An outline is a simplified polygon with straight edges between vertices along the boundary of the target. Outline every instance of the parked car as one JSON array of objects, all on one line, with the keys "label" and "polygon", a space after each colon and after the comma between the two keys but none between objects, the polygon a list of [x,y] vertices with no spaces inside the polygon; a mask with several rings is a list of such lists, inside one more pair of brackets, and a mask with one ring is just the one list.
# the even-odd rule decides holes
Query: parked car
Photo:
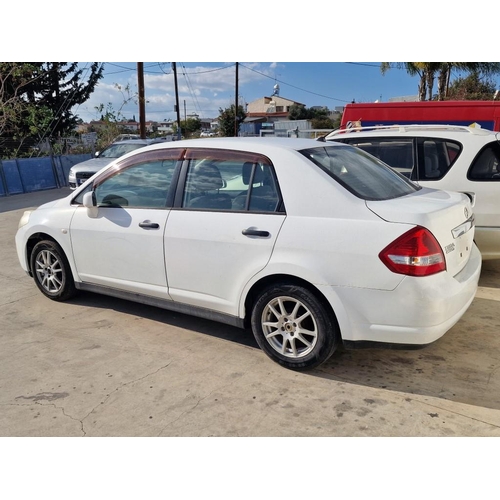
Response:
[{"label": "parked car", "polygon": [[420,347],[438,339],[458,321],[475,297],[482,259],[474,241],[474,219],[470,200],[466,195],[420,187],[361,150],[350,146],[307,139],[265,138],[214,138],[152,145],[117,159],[67,197],[24,213],[15,239],[20,263],[46,297],[60,301],[72,298],[80,289],[105,294],[251,329],[260,347],[271,359],[288,368],[298,370],[313,368],[328,359],[341,343],[346,347]]},{"label": "parked car", "polygon": [[120,138],[100,152],[96,153],[94,158],[76,164],[70,168],[68,178],[69,187],[73,190],[95,174],[97,172],[118,158],[129,152],[151,144],[157,140],[149,139],[126,139]]},{"label": "parked car", "polygon": [[140,134],[123,133],[125,134],[120,134],[114,138],[113,143],[118,142],[125,140],[128,140],[141,139],[141,138]]},{"label": "parked car", "polygon": [[325,138],[357,146],[375,156],[420,185],[440,189],[459,191],[465,193],[471,198],[476,220],[476,242],[484,259],[500,259],[500,133],[479,128],[443,125],[406,125],[359,128],[335,131]]}]

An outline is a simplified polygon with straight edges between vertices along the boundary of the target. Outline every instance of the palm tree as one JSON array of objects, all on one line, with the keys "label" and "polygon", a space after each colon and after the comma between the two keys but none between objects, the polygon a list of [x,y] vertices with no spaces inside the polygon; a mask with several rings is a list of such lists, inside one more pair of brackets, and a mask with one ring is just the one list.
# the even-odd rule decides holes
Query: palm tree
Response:
[{"label": "palm tree", "polygon": [[381,71],[383,75],[394,66],[398,69],[405,69],[410,76],[414,76],[418,75],[420,79],[418,90],[419,101],[424,101],[427,93],[427,81],[426,76],[416,64],[417,63],[409,62],[405,63],[399,62],[395,63],[383,62],[381,64]]},{"label": "palm tree", "polygon": [[413,76],[418,75],[420,79],[418,90],[419,101],[431,100],[434,98],[433,93],[434,82],[437,74],[437,100],[443,100],[447,95],[452,69],[461,70],[470,73],[480,73],[488,76],[500,73],[500,63],[492,62],[422,62],[390,63],[385,62],[381,63],[382,75],[392,67],[400,69],[406,69],[409,75]]}]

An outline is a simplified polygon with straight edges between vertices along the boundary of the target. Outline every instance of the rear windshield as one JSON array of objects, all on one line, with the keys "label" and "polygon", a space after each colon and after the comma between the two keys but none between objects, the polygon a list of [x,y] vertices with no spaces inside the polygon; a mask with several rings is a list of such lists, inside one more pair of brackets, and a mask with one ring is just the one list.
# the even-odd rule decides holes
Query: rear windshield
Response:
[{"label": "rear windshield", "polygon": [[396,198],[413,193],[421,188],[374,157],[357,148],[349,146],[324,146],[299,151],[306,157],[337,181],[357,197],[367,200],[384,200]]}]

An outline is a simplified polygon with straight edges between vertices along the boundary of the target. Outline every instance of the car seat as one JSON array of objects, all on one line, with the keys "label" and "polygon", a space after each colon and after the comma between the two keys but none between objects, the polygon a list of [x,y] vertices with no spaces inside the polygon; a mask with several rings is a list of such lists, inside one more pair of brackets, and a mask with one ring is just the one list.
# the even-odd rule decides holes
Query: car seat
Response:
[{"label": "car seat", "polygon": [[220,193],[218,190],[225,186],[222,177],[218,168],[213,163],[203,162],[195,166],[190,173],[189,180],[189,187],[194,197],[189,202],[187,207],[191,208],[220,209],[232,209],[232,204],[230,196],[224,193]]},{"label": "car seat", "polygon": [[437,178],[441,176],[439,165],[439,161],[435,146],[435,144],[424,143],[424,156],[425,178],[430,179]]}]

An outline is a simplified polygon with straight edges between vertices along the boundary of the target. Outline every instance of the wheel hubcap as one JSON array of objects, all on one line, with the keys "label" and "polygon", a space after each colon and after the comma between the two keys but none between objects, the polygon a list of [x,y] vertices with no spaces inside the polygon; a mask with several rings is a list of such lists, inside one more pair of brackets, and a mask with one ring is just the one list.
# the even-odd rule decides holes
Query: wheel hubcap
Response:
[{"label": "wheel hubcap", "polygon": [[318,329],[314,316],[304,303],[292,297],[277,297],[269,302],[264,309],[262,315],[262,328],[266,339],[273,349],[282,355],[291,358],[300,358],[305,356],[313,350],[317,342],[318,334]]},{"label": "wheel hubcap", "polygon": [[57,293],[63,288],[63,270],[61,264],[56,255],[48,250],[43,250],[37,255],[35,272],[38,280],[42,287],[49,293]]}]

